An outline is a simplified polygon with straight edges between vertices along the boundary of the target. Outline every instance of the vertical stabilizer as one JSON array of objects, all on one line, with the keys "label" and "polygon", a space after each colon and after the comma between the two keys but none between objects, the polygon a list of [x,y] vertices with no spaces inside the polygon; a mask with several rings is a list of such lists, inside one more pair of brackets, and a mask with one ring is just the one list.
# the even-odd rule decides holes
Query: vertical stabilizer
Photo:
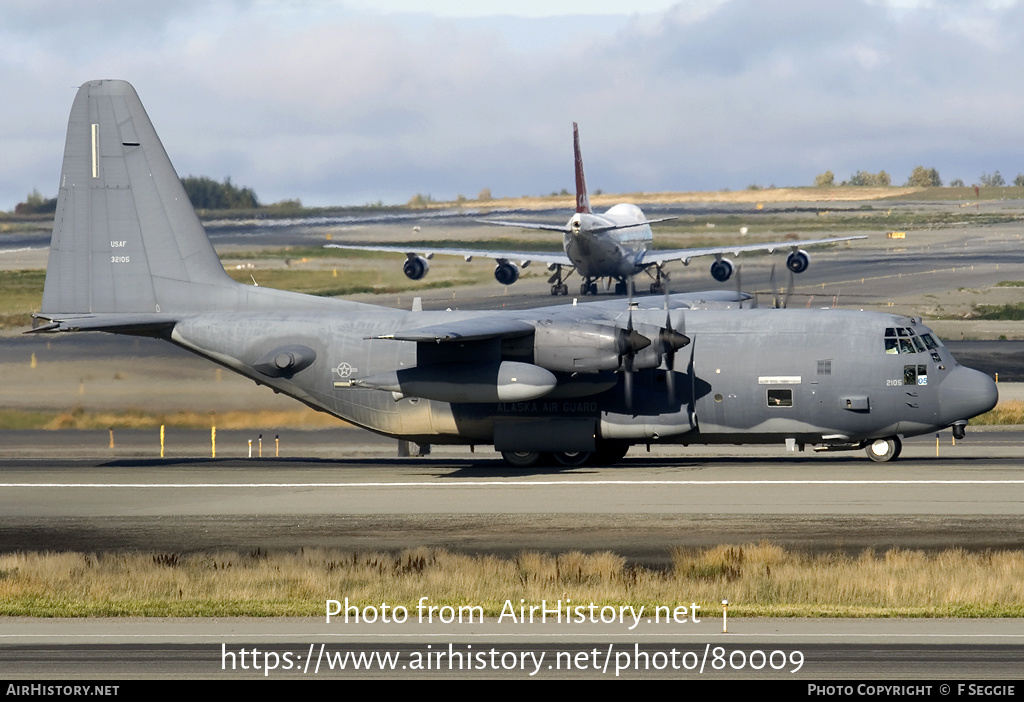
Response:
[{"label": "vertical stabilizer", "polygon": [[576,213],[590,213],[591,209],[585,181],[579,138],[577,123],[573,122],[573,129],[574,150],[575,168],[576,192]]},{"label": "vertical stabilizer", "polygon": [[77,93],[70,116],[42,306],[43,313],[171,312],[207,308],[212,294],[237,285],[225,272],[133,87],[125,81],[105,80],[85,83]]}]

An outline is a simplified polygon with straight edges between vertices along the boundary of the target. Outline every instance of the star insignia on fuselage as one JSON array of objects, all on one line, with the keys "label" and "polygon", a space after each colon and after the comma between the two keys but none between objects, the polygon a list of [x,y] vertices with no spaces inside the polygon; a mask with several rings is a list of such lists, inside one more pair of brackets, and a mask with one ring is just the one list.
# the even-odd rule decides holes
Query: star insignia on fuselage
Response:
[{"label": "star insignia on fuselage", "polygon": [[347,378],[351,376],[353,372],[358,369],[353,368],[350,364],[346,362],[342,362],[335,368],[332,370],[336,373],[342,378]]}]

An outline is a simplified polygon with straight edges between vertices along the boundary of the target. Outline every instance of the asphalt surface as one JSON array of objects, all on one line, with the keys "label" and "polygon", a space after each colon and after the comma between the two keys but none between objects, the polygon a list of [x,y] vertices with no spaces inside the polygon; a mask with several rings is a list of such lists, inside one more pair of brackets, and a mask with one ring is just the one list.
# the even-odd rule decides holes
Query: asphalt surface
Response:
[{"label": "asphalt surface", "polygon": [[[1021,432],[975,432],[955,446],[925,438],[908,441],[898,463],[870,464],[862,454],[787,456],[782,448],[703,451],[637,453],[617,469],[509,470],[494,455],[434,454],[427,458],[395,459],[386,441],[349,444],[360,459],[137,457],[153,439],[140,431],[111,455],[87,459],[31,458],[0,460],[0,528],[4,549],[165,552],[317,548],[380,552],[429,545],[463,552],[514,555],[522,550],[613,550],[649,567],[667,566],[671,547],[770,542],[805,551],[861,553],[864,549],[980,550],[1024,547],[1024,474],[1019,459],[1024,441]],[[727,619],[707,605],[699,618],[660,624],[647,618],[635,628],[610,619],[570,624],[547,621],[425,622],[413,610],[403,625],[320,619],[8,619],[0,633],[0,677],[36,680],[245,679],[531,679],[612,679],[765,680],[957,681],[967,684],[1018,679],[1024,639],[1018,620],[792,619]],[[91,439],[61,431],[38,455],[60,456]],[[317,453],[335,439],[353,439],[351,431],[317,432],[303,443]],[[0,436],[6,446],[30,444],[42,431]],[[202,449],[202,435],[195,431],[190,451]],[[185,451],[186,437],[177,437],[176,450]],[[340,593],[324,593],[325,600],[345,598]]]}]

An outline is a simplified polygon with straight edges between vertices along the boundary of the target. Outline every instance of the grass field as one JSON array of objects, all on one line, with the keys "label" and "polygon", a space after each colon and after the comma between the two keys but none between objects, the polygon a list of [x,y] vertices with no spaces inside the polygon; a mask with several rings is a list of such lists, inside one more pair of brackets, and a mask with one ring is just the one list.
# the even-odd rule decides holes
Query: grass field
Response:
[{"label": "grass field", "polygon": [[297,553],[166,553],[19,553],[0,556],[0,616],[324,616],[325,599],[347,598],[358,606],[401,605],[412,611],[425,593],[437,605],[478,607],[481,614],[493,617],[502,611],[505,601],[538,603],[542,600],[653,607],[700,604],[705,612],[714,612],[722,598],[728,599],[733,616],[877,617],[1024,617],[1024,553],[1013,551],[974,553],[956,550],[930,554],[918,551],[894,550],[882,553],[808,555],[763,543],[673,552],[671,568],[659,570],[629,565],[616,553],[521,553],[516,557],[472,556],[425,548],[389,553],[305,549]]}]

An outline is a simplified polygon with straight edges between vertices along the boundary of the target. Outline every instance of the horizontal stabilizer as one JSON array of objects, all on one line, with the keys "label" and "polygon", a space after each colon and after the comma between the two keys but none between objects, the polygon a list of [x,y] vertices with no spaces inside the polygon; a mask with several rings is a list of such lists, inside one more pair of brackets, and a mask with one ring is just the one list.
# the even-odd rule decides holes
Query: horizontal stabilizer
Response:
[{"label": "horizontal stabilizer", "polygon": [[97,331],[152,336],[158,336],[171,329],[178,320],[179,317],[165,314],[129,313],[113,313],[111,314],[74,314],[49,317],[44,314],[33,314],[34,328],[24,333],[36,333],[70,331]]}]

